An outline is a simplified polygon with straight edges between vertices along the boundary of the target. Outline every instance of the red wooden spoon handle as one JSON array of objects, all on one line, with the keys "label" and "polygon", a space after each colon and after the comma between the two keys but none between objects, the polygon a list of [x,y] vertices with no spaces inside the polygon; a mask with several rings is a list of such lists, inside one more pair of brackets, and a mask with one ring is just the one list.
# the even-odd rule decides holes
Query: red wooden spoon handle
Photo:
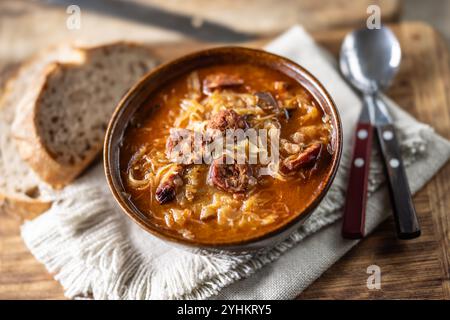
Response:
[{"label": "red wooden spoon handle", "polygon": [[350,172],[343,219],[342,234],[344,238],[353,239],[358,239],[364,236],[365,215],[367,194],[367,188],[372,144],[373,126],[369,123],[358,123],[356,128]]}]

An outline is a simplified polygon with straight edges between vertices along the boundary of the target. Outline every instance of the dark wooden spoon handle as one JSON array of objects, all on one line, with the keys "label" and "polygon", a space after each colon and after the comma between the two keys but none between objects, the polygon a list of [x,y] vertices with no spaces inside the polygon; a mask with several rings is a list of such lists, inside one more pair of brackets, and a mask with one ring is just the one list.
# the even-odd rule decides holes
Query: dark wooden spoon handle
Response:
[{"label": "dark wooden spoon handle", "polygon": [[380,144],[388,180],[392,206],[397,230],[397,234],[400,239],[410,239],[418,237],[421,233],[411,195],[401,155],[400,148],[397,141],[394,126],[390,124],[384,124],[376,127],[378,138]]},{"label": "dark wooden spoon handle", "polygon": [[358,239],[364,236],[365,217],[367,194],[367,187],[370,163],[370,159],[372,146],[373,126],[369,123],[358,123],[356,129],[355,133],[351,165],[343,219],[342,234],[344,238],[351,239]]}]

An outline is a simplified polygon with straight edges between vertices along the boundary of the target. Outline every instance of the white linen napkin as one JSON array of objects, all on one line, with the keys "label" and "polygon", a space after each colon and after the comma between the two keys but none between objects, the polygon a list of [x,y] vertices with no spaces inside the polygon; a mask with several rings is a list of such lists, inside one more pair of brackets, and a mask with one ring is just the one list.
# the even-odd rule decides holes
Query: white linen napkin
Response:
[{"label": "white linen napkin", "polygon": [[[343,240],[340,235],[340,220],[345,194],[353,128],[361,107],[361,101],[342,79],[328,54],[322,50],[302,28],[297,25],[267,46],[266,50],[288,57],[310,70],[326,87],[335,101],[341,114],[344,131],[344,145],[342,161],[333,185],[319,207],[303,226],[293,233],[290,238],[265,253],[250,257],[232,257],[228,258],[196,255],[168,245],[146,233],[126,218],[114,201],[106,184],[101,163],[94,167],[60,194],[51,209],[36,219],[26,222],[22,228],[22,237],[33,255],[42,262],[63,286],[67,297],[89,296],[98,299],[168,299],[217,297],[231,299],[290,299],[295,297],[351,248],[358,241]],[[410,185],[412,192],[419,190],[450,157],[450,142],[435,134],[429,126],[419,123],[388,100],[391,112],[395,119]],[[369,183],[369,195],[367,211],[366,228],[368,234],[390,214],[383,170],[377,154],[374,150]]]}]

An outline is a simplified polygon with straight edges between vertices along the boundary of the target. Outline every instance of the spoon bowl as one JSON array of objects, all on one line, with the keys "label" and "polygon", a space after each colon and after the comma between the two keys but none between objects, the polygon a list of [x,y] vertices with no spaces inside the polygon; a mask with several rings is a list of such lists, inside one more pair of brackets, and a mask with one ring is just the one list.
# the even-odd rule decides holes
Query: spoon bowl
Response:
[{"label": "spoon bowl", "polygon": [[401,50],[399,42],[391,30],[385,26],[379,29],[364,29],[356,30],[348,34],[345,38],[341,48],[340,59],[340,69],[343,74],[354,87],[366,94],[372,94],[378,91],[382,91],[390,85],[399,68],[401,59]]}]

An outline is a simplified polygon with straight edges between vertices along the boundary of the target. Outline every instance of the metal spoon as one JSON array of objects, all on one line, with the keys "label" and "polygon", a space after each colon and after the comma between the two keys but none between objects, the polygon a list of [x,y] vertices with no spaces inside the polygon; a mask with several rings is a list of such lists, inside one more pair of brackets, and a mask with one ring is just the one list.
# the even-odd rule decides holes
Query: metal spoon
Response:
[{"label": "metal spoon", "polygon": [[[375,126],[383,157],[388,178],[398,237],[402,239],[410,239],[420,236],[420,230],[412,200],[394,127],[387,106],[379,96],[379,92],[387,89],[399,69],[401,58],[400,44],[390,29],[385,26],[380,29],[363,29],[357,30],[347,35],[342,45],[340,57],[340,69],[345,78],[358,90],[362,93],[364,102],[357,130],[354,148],[354,159],[352,163],[347,201],[344,213],[343,235],[346,236],[345,228],[350,230],[349,234],[356,230],[357,237],[364,233],[364,223],[365,201],[367,190],[367,180],[370,156],[372,129],[371,125]],[[361,124],[366,125],[361,129]],[[353,204],[358,203],[359,207]]]}]

